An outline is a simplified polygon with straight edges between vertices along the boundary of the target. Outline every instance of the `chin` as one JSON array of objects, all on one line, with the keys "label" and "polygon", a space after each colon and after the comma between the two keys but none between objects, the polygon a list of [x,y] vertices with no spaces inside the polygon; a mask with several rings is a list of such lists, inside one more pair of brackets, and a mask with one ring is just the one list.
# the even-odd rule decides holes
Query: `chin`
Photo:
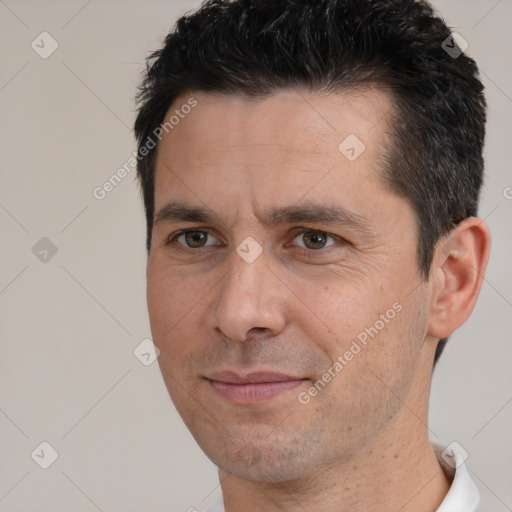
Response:
[{"label": "chin", "polygon": [[289,461],[285,461],[281,460],[277,462],[275,457],[266,457],[258,453],[244,454],[240,456],[239,460],[235,461],[222,457],[222,460],[215,462],[219,468],[232,475],[242,479],[256,482],[277,483],[282,483],[299,480],[309,476],[310,472],[305,470],[306,465],[303,460]]},{"label": "chin", "polygon": [[[305,443],[304,438],[300,438],[295,435],[288,438],[270,434],[258,440],[257,436],[247,437],[230,437],[215,445],[213,445],[211,436],[207,443],[198,442],[205,453],[219,468],[232,475],[246,480],[273,483],[282,483],[306,478],[325,463],[316,443]],[[309,449],[305,448],[309,445]]]}]

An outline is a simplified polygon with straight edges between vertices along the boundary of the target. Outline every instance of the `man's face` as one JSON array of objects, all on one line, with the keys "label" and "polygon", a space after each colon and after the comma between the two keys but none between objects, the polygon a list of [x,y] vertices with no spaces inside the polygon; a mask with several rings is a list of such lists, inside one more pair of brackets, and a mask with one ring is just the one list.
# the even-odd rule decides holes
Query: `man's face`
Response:
[{"label": "man's face", "polygon": [[[407,430],[424,428],[419,419],[428,389],[431,360],[425,355],[429,285],[421,280],[416,253],[416,221],[410,205],[384,187],[380,179],[391,101],[382,91],[318,95],[283,90],[266,99],[251,100],[237,96],[193,94],[198,103],[160,142],[155,176],[155,223],[148,266],[148,302],[153,338],[160,351],[159,364],[172,400],[200,446],[218,466],[240,477],[270,481],[283,481],[304,476],[324,465],[343,461]],[[190,99],[186,94],[175,101],[165,120]]]}]

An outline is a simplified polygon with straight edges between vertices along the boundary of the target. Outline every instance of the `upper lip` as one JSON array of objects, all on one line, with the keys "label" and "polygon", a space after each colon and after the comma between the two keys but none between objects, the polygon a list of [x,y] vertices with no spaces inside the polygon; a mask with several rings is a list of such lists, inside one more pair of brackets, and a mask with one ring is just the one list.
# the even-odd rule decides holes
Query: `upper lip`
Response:
[{"label": "upper lip", "polygon": [[232,371],[221,371],[212,373],[207,379],[230,384],[252,384],[289,381],[298,380],[304,380],[304,377],[291,376],[286,374],[274,372],[262,371],[252,372],[245,375],[240,375]]}]

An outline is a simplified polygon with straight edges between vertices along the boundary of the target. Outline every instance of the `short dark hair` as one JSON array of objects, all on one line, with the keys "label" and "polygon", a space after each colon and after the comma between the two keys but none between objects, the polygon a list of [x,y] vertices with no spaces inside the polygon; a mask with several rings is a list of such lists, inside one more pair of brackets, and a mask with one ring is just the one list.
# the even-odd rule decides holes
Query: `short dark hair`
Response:
[{"label": "short dark hair", "polygon": [[150,249],[154,210],[154,182],[156,147],[147,152],[147,142],[163,122],[166,113],[179,94],[200,92],[264,97],[283,89],[334,92],[372,85],[384,88],[391,93],[395,108],[391,118],[392,143],[384,158],[386,164],[381,177],[389,189],[408,200],[417,216],[417,248],[418,266],[427,280],[435,247],[439,239],[465,218],[476,215],[483,174],[483,148],[485,133],[486,105],[476,63],[464,53],[449,51],[450,47],[459,50],[449,28],[424,0],[208,0],[196,11],[181,17],[166,38],[163,47],[148,57],[146,72],[138,93],[139,110],[135,125],[135,133],[139,144],[138,169],[146,211],[147,227],[147,248]]}]

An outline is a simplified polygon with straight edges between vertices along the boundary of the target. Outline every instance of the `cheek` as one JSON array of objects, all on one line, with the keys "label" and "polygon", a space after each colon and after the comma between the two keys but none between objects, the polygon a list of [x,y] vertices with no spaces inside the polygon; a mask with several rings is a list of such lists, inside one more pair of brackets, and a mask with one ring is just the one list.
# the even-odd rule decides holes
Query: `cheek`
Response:
[{"label": "cheek", "polygon": [[397,280],[393,283],[375,277],[371,279],[362,279],[340,282],[334,282],[318,287],[308,302],[310,311],[307,316],[301,315],[296,316],[296,321],[307,337],[314,341],[315,345],[334,362],[340,356],[347,360],[359,360],[353,366],[370,364],[375,367],[381,367],[384,372],[386,367],[392,368],[414,356],[411,352],[415,352],[419,349],[424,336],[425,320],[418,317],[423,305],[418,302],[423,292],[418,287],[414,294],[409,293],[411,288]]},{"label": "cheek", "polygon": [[164,267],[150,260],[148,264],[147,287],[147,302],[153,340],[160,350],[163,356],[173,355],[182,357],[187,347],[191,347],[194,336],[194,331],[202,314],[200,310],[204,309],[204,302],[206,298],[207,288],[195,280],[184,281],[174,269]]},{"label": "cheek", "polygon": [[178,411],[186,416],[190,406],[190,396],[199,396],[196,389],[197,383],[191,362],[197,354],[198,350],[197,344],[200,337],[201,320],[204,312],[205,288],[197,285],[186,283],[176,277],[176,273],[171,271],[157,272],[155,268],[148,266],[147,293],[147,300],[153,341],[160,351],[158,362],[162,376],[170,396]]},{"label": "cheek", "polygon": [[349,349],[352,341],[366,328],[374,324],[383,308],[385,310],[392,305],[383,306],[386,302],[386,298],[375,294],[375,290],[366,285],[364,279],[357,282],[336,282],[318,287],[306,302],[309,315],[299,315],[295,318],[302,331],[333,359],[342,354]]}]

